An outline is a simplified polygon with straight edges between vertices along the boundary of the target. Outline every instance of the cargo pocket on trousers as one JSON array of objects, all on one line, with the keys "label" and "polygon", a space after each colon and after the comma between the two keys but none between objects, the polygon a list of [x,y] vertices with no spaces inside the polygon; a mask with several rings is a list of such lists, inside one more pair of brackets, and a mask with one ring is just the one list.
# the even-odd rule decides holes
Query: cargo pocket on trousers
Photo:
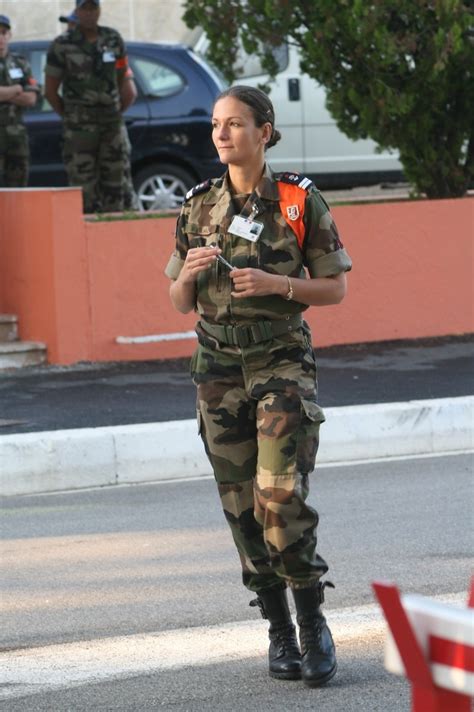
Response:
[{"label": "cargo pocket on trousers", "polygon": [[319,432],[320,424],[325,421],[324,413],[321,407],[313,401],[303,399],[301,402],[302,415],[300,429],[297,439],[297,446],[296,461],[298,473],[309,473],[314,469],[319,443]]}]

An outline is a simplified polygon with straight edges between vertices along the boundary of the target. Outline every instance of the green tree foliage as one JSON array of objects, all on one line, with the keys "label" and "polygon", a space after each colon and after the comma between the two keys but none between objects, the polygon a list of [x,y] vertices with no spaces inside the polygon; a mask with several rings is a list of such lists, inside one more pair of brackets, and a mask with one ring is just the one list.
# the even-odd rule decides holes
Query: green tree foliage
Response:
[{"label": "green tree foliage", "polygon": [[300,48],[301,69],[323,85],[327,91],[327,106],[342,132],[355,139],[371,137],[382,149],[398,149],[406,176],[418,190],[433,198],[463,195],[473,179],[474,157],[474,14],[472,0],[185,0],[184,21],[191,27],[202,26],[210,40],[210,57],[229,80],[233,80],[238,37],[248,53],[259,51],[270,77],[277,71],[270,49],[286,41]]}]

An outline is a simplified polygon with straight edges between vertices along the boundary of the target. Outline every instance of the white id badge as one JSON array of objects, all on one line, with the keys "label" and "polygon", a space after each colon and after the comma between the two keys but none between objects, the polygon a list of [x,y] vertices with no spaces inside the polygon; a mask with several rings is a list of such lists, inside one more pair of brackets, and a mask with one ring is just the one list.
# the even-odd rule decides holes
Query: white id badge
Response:
[{"label": "white id badge", "polygon": [[113,52],[109,51],[104,51],[102,57],[103,62],[106,63],[115,62],[116,58]]},{"label": "white id badge", "polygon": [[13,67],[9,69],[9,75],[11,79],[20,79],[24,77],[24,74],[21,68],[17,67]]},{"label": "white id badge", "polygon": [[264,227],[263,223],[255,221],[251,221],[250,219],[240,216],[234,216],[234,217],[229,227],[228,232],[237,236],[244,238],[253,242],[257,241]]}]

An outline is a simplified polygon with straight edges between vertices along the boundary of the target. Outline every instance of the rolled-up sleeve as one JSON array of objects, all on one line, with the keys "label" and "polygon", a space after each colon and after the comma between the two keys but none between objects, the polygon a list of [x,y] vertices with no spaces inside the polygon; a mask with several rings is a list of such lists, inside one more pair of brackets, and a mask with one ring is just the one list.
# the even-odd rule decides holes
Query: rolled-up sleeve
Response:
[{"label": "rolled-up sleeve", "polygon": [[183,266],[184,262],[176,253],[173,253],[170,258],[167,264],[165,271],[165,275],[171,279],[176,280],[180,273]]},{"label": "rolled-up sleeve", "polygon": [[304,222],[306,226],[306,235],[303,247],[304,262],[311,277],[329,277],[348,271],[352,268],[352,262],[340,239],[337,228],[328,206],[319,191],[311,191],[306,198]]},{"label": "rolled-up sleeve", "polygon": [[189,249],[188,237],[185,231],[186,219],[185,209],[183,209],[178,219],[176,229],[176,243],[174,252],[171,255],[165,270],[165,275],[171,279],[175,280],[178,278],[185,261],[188,249]]},{"label": "rolled-up sleeve", "polygon": [[54,40],[49,47],[47,54],[47,60],[45,68],[45,74],[62,80],[65,70],[65,60],[61,45],[57,40]]}]

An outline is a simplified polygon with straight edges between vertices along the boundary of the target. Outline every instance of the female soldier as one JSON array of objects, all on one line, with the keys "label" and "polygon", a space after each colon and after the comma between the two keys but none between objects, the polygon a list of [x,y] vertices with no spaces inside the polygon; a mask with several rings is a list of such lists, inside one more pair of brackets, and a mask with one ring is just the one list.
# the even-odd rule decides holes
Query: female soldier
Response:
[{"label": "female soldier", "polygon": [[[176,248],[165,271],[173,281],[169,292],[175,309],[185,314],[196,308],[201,318],[197,325],[198,345],[192,361],[192,375],[197,388],[197,407],[200,432],[213,468],[223,508],[241,559],[244,585],[259,595],[250,605],[258,605],[270,624],[269,672],[272,677],[303,680],[308,686],[320,686],[336,673],[335,648],[320,606],[325,585],[333,585],[320,580],[329,567],[316,552],[317,511],[307,505],[308,475],[314,468],[320,424],[325,418],[316,401],[316,368],[309,328],[300,315],[311,305],[321,306],[340,303],[346,292],[345,272],[352,266],[325,202],[310,180],[294,173],[274,174],[265,162],[265,151],[280,139],[271,102],[263,92],[252,87],[234,86],[221,94],[214,105],[212,137],[220,159],[229,168],[223,177],[203,183],[189,191],[177,224]],[[287,585],[293,591],[300,634],[301,654],[297,642],[286,596]]]}]

